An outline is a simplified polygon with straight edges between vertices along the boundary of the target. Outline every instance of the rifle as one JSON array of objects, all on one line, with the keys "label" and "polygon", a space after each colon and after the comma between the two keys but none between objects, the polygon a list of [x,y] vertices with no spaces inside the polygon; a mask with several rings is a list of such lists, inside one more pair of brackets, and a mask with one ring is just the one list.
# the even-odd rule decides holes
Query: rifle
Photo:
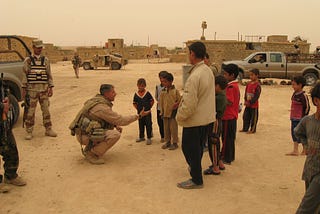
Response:
[{"label": "rifle", "polygon": [[[3,129],[4,142],[7,142],[7,132],[9,128],[8,120],[7,115],[4,111],[3,109],[2,115],[2,119],[1,121],[0,128]],[[4,82],[3,77],[3,73],[1,73],[1,102],[3,102],[5,98]]]},{"label": "rifle", "polygon": [[28,111],[30,107],[30,94],[29,96],[28,91],[26,91],[26,95],[25,96],[24,101],[21,105],[21,107],[23,107],[24,108],[23,119],[22,127],[24,128],[24,125],[27,117]]}]

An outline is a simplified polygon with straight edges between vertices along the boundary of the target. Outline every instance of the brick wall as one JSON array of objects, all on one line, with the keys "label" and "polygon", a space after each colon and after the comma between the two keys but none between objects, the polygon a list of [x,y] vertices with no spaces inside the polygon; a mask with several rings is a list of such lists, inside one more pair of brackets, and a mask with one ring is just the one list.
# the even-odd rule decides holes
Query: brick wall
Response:
[{"label": "brick wall", "polygon": [[[243,59],[252,53],[260,51],[278,51],[287,53],[290,52],[295,52],[294,43],[288,42],[250,42],[231,40],[202,40],[202,42],[206,45],[207,51],[210,57],[211,62],[215,64],[219,69],[223,61],[236,60]],[[301,53],[309,53],[310,43],[301,42],[299,45]],[[187,46],[195,42],[200,40],[191,40],[186,42]],[[189,63],[187,56],[186,58],[186,63]]]}]

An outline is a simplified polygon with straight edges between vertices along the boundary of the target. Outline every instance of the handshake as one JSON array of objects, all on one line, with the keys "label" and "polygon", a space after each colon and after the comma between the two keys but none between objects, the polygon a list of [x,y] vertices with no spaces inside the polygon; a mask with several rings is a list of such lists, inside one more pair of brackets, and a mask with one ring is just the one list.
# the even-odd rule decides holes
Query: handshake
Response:
[{"label": "handshake", "polygon": [[151,113],[151,109],[147,111],[144,110],[144,106],[143,109],[139,112],[138,117],[139,115],[139,119]]}]

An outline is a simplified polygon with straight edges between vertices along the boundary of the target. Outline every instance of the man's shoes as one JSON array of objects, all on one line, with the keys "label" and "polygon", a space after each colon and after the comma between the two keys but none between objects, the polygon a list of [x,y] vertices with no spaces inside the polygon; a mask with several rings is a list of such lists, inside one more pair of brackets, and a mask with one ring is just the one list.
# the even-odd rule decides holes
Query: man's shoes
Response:
[{"label": "man's shoes", "polygon": [[189,180],[182,182],[178,183],[177,186],[178,187],[184,189],[198,189],[203,188],[203,184],[199,184],[199,185],[194,183],[190,178]]},{"label": "man's shoes", "polygon": [[92,164],[97,165],[103,164],[105,163],[103,159],[100,158],[96,155],[90,151],[85,151],[85,157],[88,162]]},{"label": "man's shoes", "polygon": [[140,142],[145,141],[145,138],[140,138],[136,139],[136,142]]},{"label": "man's shoes", "polygon": [[10,192],[11,189],[5,184],[4,183],[0,183],[0,193],[6,193]]},{"label": "man's shoes", "polygon": [[47,129],[45,133],[46,136],[55,137],[57,137],[57,133],[55,132],[51,129]]},{"label": "man's shoes", "polygon": [[152,143],[151,138],[148,138],[146,144],[147,145],[151,145]]},{"label": "man's shoes", "polygon": [[170,150],[174,150],[178,148],[178,144],[176,143],[174,143],[170,145],[168,149]]},{"label": "man's shoes", "polygon": [[33,137],[32,132],[27,132],[27,134],[25,136],[25,140],[31,140]]},{"label": "man's shoes", "polygon": [[17,186],[24,186],[26,185],[26,181],[25,181],[19,176],[16,177],[16,178],[9,180],[5,178],[4,181],[4,183],[9,184],[11,184]]},{"label": "man's shoes", "polygon": [[223,163],[227,165],[231,165],[231,162],[226,162],[228,161],[223,160]]},{"label": "man's shoes", "polygon": [[170,147],[171,146],[171,142],[170,141],[168,142],[161,146],[163,147],[160,148],[165,149],[166,149]]}]

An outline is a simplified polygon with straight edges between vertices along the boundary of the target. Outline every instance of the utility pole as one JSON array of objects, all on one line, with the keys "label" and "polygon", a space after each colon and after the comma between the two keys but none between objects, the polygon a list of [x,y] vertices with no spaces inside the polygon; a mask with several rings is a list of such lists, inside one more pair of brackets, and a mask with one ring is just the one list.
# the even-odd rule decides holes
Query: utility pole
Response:
[{"label": "utility pole", "polygon": [[200,39],[201,40],[205,40],[204,31],[206,28],[207,30],[207,25],[206,21],[203,21],[201,26],[202,30],[202,35]]}]

